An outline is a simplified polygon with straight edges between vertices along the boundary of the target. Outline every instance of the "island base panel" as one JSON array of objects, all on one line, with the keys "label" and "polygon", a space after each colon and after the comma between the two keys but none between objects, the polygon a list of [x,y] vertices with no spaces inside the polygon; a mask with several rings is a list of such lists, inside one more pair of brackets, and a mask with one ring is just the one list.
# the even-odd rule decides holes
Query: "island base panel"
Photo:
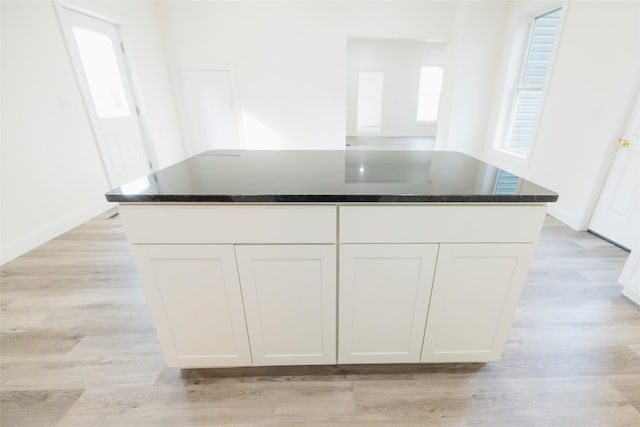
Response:
[{"label": "island base panel", "polygon": [[[134,203],[119,206],[127,237],[133,245],[136,262],[168,365],[185,368],[353,363],[399,363],[484,362],[500,359],[547,208],[542,204],[492,204],[346,205],[237,205]],[[467,218],[458,228],[455,219]],[[471,222],[475,231],[464,234]]]}]

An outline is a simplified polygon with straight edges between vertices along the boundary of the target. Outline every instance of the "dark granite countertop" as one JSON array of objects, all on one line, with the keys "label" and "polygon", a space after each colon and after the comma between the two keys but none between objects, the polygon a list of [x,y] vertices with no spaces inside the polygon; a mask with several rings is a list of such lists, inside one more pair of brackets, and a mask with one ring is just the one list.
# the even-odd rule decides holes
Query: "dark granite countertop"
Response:
[{"label": "dark granite countertop", "polygon": [[106,193],[107,200],[113,202],[159,202],[314,203],[382,202],[387,203],[498,202],[552,202],[557,200],[558,194],[502,170],[461,153],[441,151],[301,150],[267,151],[235,151],[221,150],[202,153]]}]

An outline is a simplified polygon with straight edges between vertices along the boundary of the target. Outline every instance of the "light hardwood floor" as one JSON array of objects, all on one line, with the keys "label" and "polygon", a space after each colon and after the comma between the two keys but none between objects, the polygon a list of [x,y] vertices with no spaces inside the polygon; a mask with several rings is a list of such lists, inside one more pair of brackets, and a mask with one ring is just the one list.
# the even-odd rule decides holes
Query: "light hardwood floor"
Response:
[{"label": "light hardwood floor", "polygon": [[119,218],[104,214],[2,267],[1,308],[1,421],[2,426],[45,425],[79,426],[302,425],[419,425],[592,426],[615,425],[640,426],[640,309],[620,295],[621,287],[615,282],[627,253],[591,235],[573,231],[550,217],[546,222],[502,361],[488,364],[292,367],[181,371],[165,367],[149,313]]}]

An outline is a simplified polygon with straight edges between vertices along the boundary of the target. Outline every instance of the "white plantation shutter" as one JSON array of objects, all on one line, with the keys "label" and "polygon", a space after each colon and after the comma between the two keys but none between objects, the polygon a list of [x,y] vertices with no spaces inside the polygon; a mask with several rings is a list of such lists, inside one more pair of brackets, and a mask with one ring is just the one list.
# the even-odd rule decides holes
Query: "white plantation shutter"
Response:
[{"label": "white plantation shutter", "polygon": [[506,143],[507,148],[517,153],[527,155],[534,139],[537,128],[543,92],[549,70],[561,16],[561,8],[535,18],[530,37],[513,106],[511,120]]},{"label": "white plantation shutter", "polygon": [[524,70],[522,76],[521,84],[526,85],[544,84],[550,64],[557,32],[559,26],[561,14],[561,10],[559,9],[544,15],[540,16],[535,19],[527,53],[527,57],[524,66]]},{"label": "white plantation shutter", "polygon": [[496,184],[494,193],[497,195],[512,195],[517,194],[518,186],[520,182],[520,178],[514,175],[503,170],[500,170],[496,180]]}]

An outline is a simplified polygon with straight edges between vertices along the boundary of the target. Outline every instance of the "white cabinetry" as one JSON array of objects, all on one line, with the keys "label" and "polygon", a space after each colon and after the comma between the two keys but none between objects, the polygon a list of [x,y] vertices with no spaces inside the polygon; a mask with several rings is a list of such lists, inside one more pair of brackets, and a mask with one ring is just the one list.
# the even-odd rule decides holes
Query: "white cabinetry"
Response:
[{"label": "white cabinetry", "polygon": [[168,365],[174,367],[189,368],[219,366],[234,366],[251,365],[251,358],[233,246],[227,245],[134,245],[133,250],[142,281]]},{"label": "white cabinetry", "polygon": [[132,204],[119,207],[126,233],[131,243],[168,365],[181,368],[352,363],[481,362],[500,359],[546,209],[543,205],[507,204],[351,205],[280,205]]},{"label": "white cabinetry", "polygon": [[[451,205],[423,206],[346,206],[340,208],[340,239],[341,246],[339,362],[480,362],[498,360],[502,352],[526,275],[535,242],[539,234],[546,211],[545,205]],[[430,248],[437,256],[425,253],[420,264],[426,273],[435,271],[435,275],[417,280],[416,264],[402,259],[400,248],[412,248],[416,257],[417,248]],[[415,305],[408,305],[407,300],[411,288],[410,282],[415,286]],[[416,331],[424,331],[423,342],[416,344]],[[432,297],[422,297],[425,288]],[[363,293],[367,285],[372,294]],[[426,329],[420,319],[426,319]]]},{"label": "white cabinetry", "polygon": [[362,245],[348,244],[340,246],[339,341],[339,363],[419,363],[433,277],[439,245],[409,244]]},{"label": "white cabinetry", "polygon": [[133,205],[121,205],[119,209],[129,242],[133,244],[136,260],[168,365],[182,368],[298,364],[327,364],[336,362],[336,206],[160,204]]},{"label": "white cabinetry", "polygon": [[335,245],[268,245],[256,246],[238,245],[236,251],[254,364],[256,365],[334,364],[336,360],[336,257]]},{"label": "white cabinetry", "polygon": [[422,362],[478,362],[499,360],[519,298],[533,250],[533,244],[497,244],[441,244],[439,253],[422,353]]}]

